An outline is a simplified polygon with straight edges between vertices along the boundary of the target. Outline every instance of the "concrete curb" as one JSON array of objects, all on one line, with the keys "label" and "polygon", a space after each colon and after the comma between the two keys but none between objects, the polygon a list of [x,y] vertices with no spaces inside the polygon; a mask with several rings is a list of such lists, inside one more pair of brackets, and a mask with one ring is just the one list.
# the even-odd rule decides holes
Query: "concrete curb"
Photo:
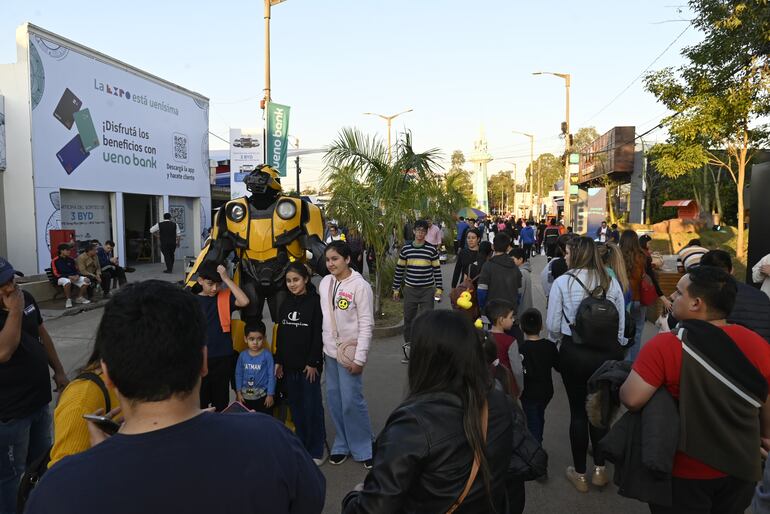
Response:
[{"label": "concrete curb", "polygon": [[62,310],[46,309],[41,309],[42,315],[45,321],[48,321],[60,319],[64,317],[74,316],[81,313],[101,308],[105,306],[109,299],[101,299],[99,300],[92,300],[91,303],[85,305],[81,304],[76,304],[71,308]]},{"label": "concrete curb", "polygon": [[403,320],[398,324],[393,326],[379,327],[375,327],[373,330],[373,339],[380,339],[392,337],[399,335],[403,333],[404,325]]}]

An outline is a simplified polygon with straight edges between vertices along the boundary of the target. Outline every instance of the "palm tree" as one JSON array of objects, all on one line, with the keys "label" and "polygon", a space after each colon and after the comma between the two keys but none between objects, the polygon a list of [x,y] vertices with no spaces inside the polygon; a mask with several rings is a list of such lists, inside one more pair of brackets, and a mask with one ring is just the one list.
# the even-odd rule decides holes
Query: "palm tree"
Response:
[{"label": "palm tree", "polygon": [[366,135],[354,128],[345,128],[327,150],[325,157],[325,189],[332,191],[332,196],[327,206],[328,214],[345,225],[358,228],[363,238],[373,249],[378,260],[375,275],[375,312],[381,312],[381,301],[387,291],[383,282],[383,273],[387,266],[384,260],[388,254],[391,236],[398,237],[404,222],[440,196],[440,183],[434,170],[437,166],[438,150],[432,149],[422,153],[415,153],[411,144],[411,135],[407,134],[394,145],[392,161],[388,159],[388,148],[379,138]]}]

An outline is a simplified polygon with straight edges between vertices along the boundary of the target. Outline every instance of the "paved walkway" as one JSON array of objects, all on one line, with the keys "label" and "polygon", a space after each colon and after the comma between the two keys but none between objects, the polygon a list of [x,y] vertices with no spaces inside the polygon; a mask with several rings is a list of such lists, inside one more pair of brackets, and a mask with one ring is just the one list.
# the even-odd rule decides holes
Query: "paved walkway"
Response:
[{"label": "paved walkway", "polygon": [[[527,512],[564,514],[633,513],[649,512],[644,504],[618,496],[614,486],[609,485],[603,491],[592,489],[587,495],[576,492],[564,477],[564,470],[571,462],[568,435],[569,416],[566,398],[559,374],[554,375],[556,393],[547,410],[544,445],[550,456],[550,479],[547,483],[527,482]],[[375,340],[369,355],[369,363],[364,374],[365,391],[368,401],[373,429],[377,433],[382,429],[389,415],[406,395],[406,366],[401,363],[401,336]],[[103,309],[96,309],[76,315],[47,320],[46,324],[54,339],[67,371],[72,372],[85,362],[91,350],[94,334]],[[321,468],[327,479],[327,498],[324,513],[339,513],[342,498],[356,484],[363,481],[366,473],[361,464],[348,461],[339,467],[327,463]],[[181,268],[178,276],[162,274],[160,265],[147,265],[128,277],[130,281],[139,278],[181,279]],[[545,301],[538,280],[533,280],[537,293],[536,306],[545,312]],[[545,262],[545,258],[535,258],[533,276],[537,278]],[[448,288],[454,264],[446,264],[444,268],[444,278]],[[334,437],[334,427],[327,414],[326,424],[329,441]],[[449,308],[446,298],[438,308]]]}]

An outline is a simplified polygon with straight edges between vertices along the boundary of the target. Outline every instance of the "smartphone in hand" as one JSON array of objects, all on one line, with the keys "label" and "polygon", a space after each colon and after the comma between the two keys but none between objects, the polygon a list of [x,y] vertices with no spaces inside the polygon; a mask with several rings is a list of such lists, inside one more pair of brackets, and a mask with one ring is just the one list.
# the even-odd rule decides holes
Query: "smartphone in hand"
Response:
[{"label": "smartphone in hand", "polygon": [[234,401],[228,405],[221,413],[244,413],[253,412],[244,405],[238,401]]},{"label": "smartphone in hand", "polygon": [[116,422],[112,418],[102,415],[84,414],[82,417],[86,420],[91,422],[95,424],[98,428],[104,432],[109,435],[113,435],[119,431],[121,425]]}]

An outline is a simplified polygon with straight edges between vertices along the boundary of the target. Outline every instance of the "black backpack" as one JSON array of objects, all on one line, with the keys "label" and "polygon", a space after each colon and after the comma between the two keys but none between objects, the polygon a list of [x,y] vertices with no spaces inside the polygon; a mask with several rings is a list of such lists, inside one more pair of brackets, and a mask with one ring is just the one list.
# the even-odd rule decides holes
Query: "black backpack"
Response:
[{"label": "black backpack", "polygon": [[572,333],[572,339],[574,343],[605,350],[617,350],[619,346],[618,336],[619,322],[619,314],[614,304],[607,299],[605,290],[600,285],[590,291],[576,275],[567,272],[567,275],[571,277],[584,289],[587,295],[580,303],[576,312],[574,321],[571,323],[562,309],[564,318],[570,326]]},{"label": "black backpack", "polygon": [[[52,447],[49,447],[43,455],[31,463],[21,478],[17,494],[17,512],[20,513],[24,512],[25,505],[30,495],[48,468],[50,461],[50,455]],[[103,394],[105,402],[105,414],[111,411],[111,402],[108,389],[100,376],[92,372],[83,372],[76,377],[73,381],[80,380],[87,380],[96,384],[101,390]]]}]

